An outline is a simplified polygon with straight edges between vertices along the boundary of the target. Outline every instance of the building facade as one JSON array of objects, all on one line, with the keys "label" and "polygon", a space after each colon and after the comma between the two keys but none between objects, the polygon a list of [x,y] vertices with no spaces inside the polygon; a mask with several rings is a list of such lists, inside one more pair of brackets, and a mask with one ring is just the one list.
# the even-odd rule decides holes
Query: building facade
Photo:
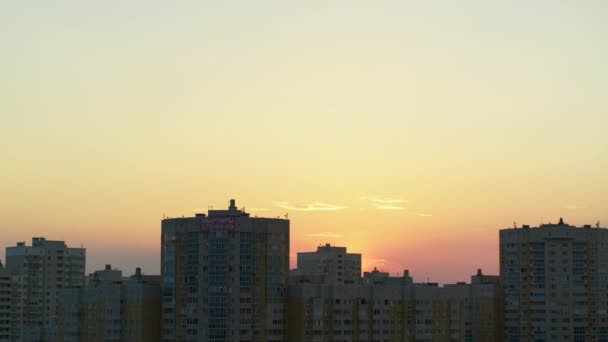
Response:
[{"label": "building facade", "polygon": [[289,220],[283,219],[250,217],[245,211],[236,208],[235,201],[231,200],[228,210],[209,210],[208,214],[198,214],[194,217],[166,219],[162,221],[161,271],[162,279],[162,341],[201,341],[208,342],[231,341],[287,341],[286,315],[287,307],[287,289],[289,273]]},{"label": "building facade", "polygon": [[13,326],[14,322],[13,301],[13,293],[14,283],[10,271],[3,266],[0,261],[0,341],[4,342],[9,341],[13,341]]},{"label": "building facade", "polygon": [[121,296],[123,303],[121,308],[124,319],[121,325],[122,340],[126,342],[154,342],[161,341],[161,277],[158,275],[143,275],[138,267],[135,274],[127,280],[123,282],[122,292]]},{"label": "building facade", "polygon": [[578,227],[565,224],[561,218],[558,224],[545,224],[533,228],[529,227],[504,229],[500,231],[500,273],[504,281],[505,301],[504,316],[506,341],[511,342],[536,341],[608,341],[608,229],[588,226]]},{"label": "building facade", "polygon": [[41,237],[32,238],[32,246],[26,246],[24,242],[20,242],[15,246],[6,248],[6,267],[15,278],[17,282],[17,287],[13,294],[15,309],[15,334],[19,341],[50,341],[54,340],[58,299],[57,294],[60,289],[70,287],[80,287],[84,285],[84,279],[86,252],[84,248],[70,248],[62,241],[51,241]]}]

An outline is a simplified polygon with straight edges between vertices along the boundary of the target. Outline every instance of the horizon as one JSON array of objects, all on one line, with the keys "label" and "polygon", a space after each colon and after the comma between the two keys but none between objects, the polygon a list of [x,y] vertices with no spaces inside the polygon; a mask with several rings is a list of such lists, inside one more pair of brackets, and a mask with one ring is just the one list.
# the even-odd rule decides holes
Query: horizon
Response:
[{"label": "horizon", "polygon": [[22,2],[0,4],[0,74],[0,232],[0,248],[41,236],[87,247],[87,273],[111,264],[128,271],[140,265],[147,274],[160,272],[160,222],[163,216],[191,215],[210,206],[221,209],[231,197],[253,215],[273,217],[290,214],[292,266],[297,252],[313,250],[320,243],[333,243],[363,255],[365,270],[377,266],[394,274],[408,268],[414,278],[446,283],[468,280],[479,267],[487,274],[498,274],[498,229],[563,219],[577,226],[608,221],[608,147],[606,142],[608,71],[608,2],[596,0],[573,4],[545,0],[490,3],[479,0],[417,2],[391,0],[379,3],[338,0],[330,3],[314,0],[300,4],[277,1],[217,3],[187,0],[177,4],[140,0],[96,3],[60,0],[32,5]]},{"label": "horizon", "polygon": [[[506,229],[537,228],[543,225],[554,225],[562,219],[564,224],[580,228],[588,225],[594,228],[607,229],[598,221],[595,225],[587,223],[581,224],[574,223],[560,217],[554,224],[551,220],[542,222],[537,225],[524,223],[519,225],[508,227],[501,227],[496,229],[496,247],[495,251],[496,265],[495,269],[479,267],[474,264],[468,265],[471,270],[468,274],[453,274],[451,278],[436,277],[424,269],[412,269],[405,265],[401,268],[394,268],[386,267],[385,259],[380,260],[376,259],[369,261],[365,254],[341,243],[319,242],[315,246],[305,247],[305,249],[293,251],[290,246],[290,269],[297,269],[297,253],[306,252],[314,252],[317,248],[327,244],[338,247],[346,247],[348,253],[356,253],[362,256],[361,276],[366,272],[370,272],[375,269],[382,272],[387,272],[392,276],[401,276],[406,269],[415,282],[423,283],[454,284],[460,282],[470,282],[470,278],[480,269],[484,275],[499,275],[498,262],[498,231]],[[104,269],[106,265],[111,265],[113,269],[122,271],[124,277],[135,273],[136,268],[141,268],[142,274],[153,275],[160,275],[160,247],[157,256],[159,261],[156,267],[147,268],[137,264],[125,262],[122,256],[113,257],[114,262],[105,262],[97,257],[94,262],[89,260],[90,250],[84,243],[77,245],[60,238],[50,238],[46,236],[38,235],[24,240],[19,240],[10,245],[0,246],[4,248],[15,246],[19,242],[25,242],[26,245],[31,245],[32,238],[42,237],[48,240],[58,241],[65,241],[68,247],[84,247],[87,252],[87,260],[85,274],[89,275],[96,271]],[[204,211],[200,210],[189,215],[173,216],[173,217],[165,215],[161,220],[188,217],[192,217]],[[293,223],[289,217],[279,216],[250,215],[254,217],[260,217],[286,219]],[[207,210],[221,210],[226,208],[209,206]],[[336,239],[336,236],[318,237],[322,239]],[[247,207],[237,207],[243,211]],[[142,259],[149,263],[150,259]],[[131,258],[137,254],[130,254]],[[1,260],[5,260],[6,254],[4,256]],[[291,240],[290,245],[295,244]]]}]

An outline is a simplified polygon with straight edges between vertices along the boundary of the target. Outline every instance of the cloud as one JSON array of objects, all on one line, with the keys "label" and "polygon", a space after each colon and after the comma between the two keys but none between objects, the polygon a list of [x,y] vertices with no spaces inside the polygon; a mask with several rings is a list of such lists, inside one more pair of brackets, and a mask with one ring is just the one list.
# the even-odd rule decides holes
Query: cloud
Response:
[{"label": "cloud", "polygon": [[588,207],[584,206],[582,206],[573,204],[571,205],[566,206],[566,209],[573,210],[585,209]]},{"label": "cloud", "polygon": [[272,209],[264,208],[246,208],[246,210],[251,211],[269,211]]},{"label": "cloud", "polygon": [[344,236],[339,234],[331,232],[318,232],[320,233],[316,233],[308,234],[309,237],[317,237],[334,238],[338,238]]},{"label": "cloud", "polygon": [[406,209],[400,206],[391,205],[387,205],[375,204],[376,209],[381,210],[403,210]]},{"label": "cloud", "polygon": [[386,199],[375,197],[361,197],[360,200],[366,200],[374,203],[381,204],[389,204],[402,203],[406,203],[409,201],[402,199]]},{"label": "cloud", "polygon": [[358,199],[368,201],[377,209],[380,210],[406,210],[401,204],[408,203],[408,200],[391,198],[382,198],[373,196],[375,197],[361,197]]},{"label": "cloud", "polygon": [[334,211],[341,210],[347,208],[346,206],[331,204],[320,202],[315,202],[303,205],[295,205],[288,202],[276,202],[275,205],[276,206],[284,209],[298,211]]},{"label": "cloud", "polygon": [[417,216],[422,217],[431,217],[434,215],[427,213],[416,213]]}]

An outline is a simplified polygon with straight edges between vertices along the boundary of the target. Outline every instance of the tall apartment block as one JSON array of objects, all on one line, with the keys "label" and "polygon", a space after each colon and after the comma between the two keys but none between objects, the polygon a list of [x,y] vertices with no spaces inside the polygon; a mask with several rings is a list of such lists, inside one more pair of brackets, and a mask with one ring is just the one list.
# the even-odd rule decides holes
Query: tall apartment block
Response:
[{"label": "tall apartment block", "polygon": [[203,341],[208,342],[231,341],[287,341],[287,290],[289,271],[289,221],[285,219],[250,217],[248,213],[238,209],[232,199],[228,210],[209,210],[207,215],[197,213],[195,217],[163,219],[162,224],[161,269],[163,298],[162,305],[162,341]]},{"label": "tall apartment block", "polygon": [[603,228],[587,226],[577,227],[566,224],[561,218],[558,224],[545,224],[532,228],[528,226],[521,228],[501,229],[500,234],[500,274],[504,281],[505,301],[504,315],[505,325],[505,338],[507,342],[539,341],[608,341],[608,230]]},{"label": "tall apartment block", "polygon": [[142,274],[139,267],[134,275],[128,278],[123,278],[122,271],[113,269],[107,264],[105,269],[93,273],[88,278],[86,288],[68,288],[60,290],[59,295],[56,342],[103,342],[107,341],[126,342],[148,342],[160,341],[160,276],[147,276]]},{"label": "tall apartment block", "polygon": [[347,253],[347,247],[337,247],[326,244],[323,246],[319,246],[316,252],[302,252],[297,254],[297,269],[292,272],[293,276],[303,275],[310,276],[316,276],[322,278],[325,283],[330,284],[354,284],[359,282],[361,278],[361,254]]},{"label": "tall apartment block", "polygon": [[15,333],[19,341],[50,341],[54,338],[56,323],[57,293],[61,288],[84,286],[85,260],[86,254],[84,248],[70,248],[62,241],[51,241],[41,237],[32,238],[32,246],[26,246],[24,242],[19,242],[16,246],[6,248],[6,267],[19,283],[14,298],[19,299],[14,301],[17,312],[15,325],[18,329]]}]

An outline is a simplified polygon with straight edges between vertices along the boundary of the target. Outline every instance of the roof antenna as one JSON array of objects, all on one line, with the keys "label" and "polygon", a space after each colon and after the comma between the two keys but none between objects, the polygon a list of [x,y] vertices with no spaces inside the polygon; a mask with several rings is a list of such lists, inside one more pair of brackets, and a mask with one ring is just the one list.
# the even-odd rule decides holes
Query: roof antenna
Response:
[{"label": "roof antenna", "polygon": [[599,228],[600,228],[600,221],[598,220],[597,224],[596,222],[596,227]]},{"label": "roof antenna", "polygon": [[515,220],[513,223],[515,229],[517,229],[517,226]]}]

